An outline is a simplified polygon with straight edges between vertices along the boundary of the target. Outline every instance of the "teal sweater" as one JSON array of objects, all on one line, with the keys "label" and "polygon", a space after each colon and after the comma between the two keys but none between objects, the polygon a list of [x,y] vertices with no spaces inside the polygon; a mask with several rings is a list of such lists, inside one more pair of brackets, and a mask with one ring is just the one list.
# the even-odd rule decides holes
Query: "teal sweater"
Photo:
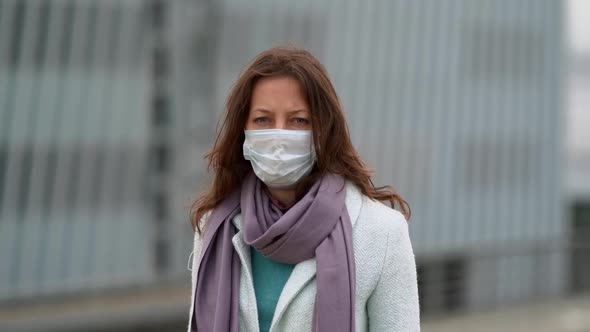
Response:
[{"label": "teal sweater", "polygon": [[258,310],[259,326],[261,332],[268,332],[270,328],[276,305],[283,288],[289,277],[295,265],[293,264],[285,264],[277,262],[265,257],[251,246],[251,262],[256,300]]}]

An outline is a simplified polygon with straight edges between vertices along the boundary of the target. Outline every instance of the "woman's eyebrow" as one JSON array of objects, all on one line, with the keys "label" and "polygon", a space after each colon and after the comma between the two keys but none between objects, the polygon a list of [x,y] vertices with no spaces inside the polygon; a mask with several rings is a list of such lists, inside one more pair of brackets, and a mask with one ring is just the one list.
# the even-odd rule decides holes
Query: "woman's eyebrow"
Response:
[{"label": "woman's eyebrow", "polygon": [[269,113],[273,113],[269,110],[264,108],[254,108],[253,111],[256,112]]},{"label": "woman's eyebrow", "polygon": [[[306,109],[294,109],[296,110],[287,111],[286,113],[290,115],[292,115],[298,113],[308,113],[308,110]],[[252,109],[252,112],[270,113],[274,113],[273,112],[267,109],[263,108],[256,108]]]},{"label": "woman's eyebrow", "polygon": [[291,114],[302,113],[300,112],[306,113],[308,112],[307,109],[297,109],[295,110],[294,110],[287,112],[288,114],[293,115]]}]

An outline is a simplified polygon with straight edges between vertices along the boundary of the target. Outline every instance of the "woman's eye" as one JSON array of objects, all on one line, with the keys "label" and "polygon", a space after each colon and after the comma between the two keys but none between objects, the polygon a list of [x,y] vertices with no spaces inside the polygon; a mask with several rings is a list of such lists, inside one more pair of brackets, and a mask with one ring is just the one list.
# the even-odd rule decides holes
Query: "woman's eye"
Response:
[{"label": "woman's eye", "polygon": [[300,124],[308,124],[309,122],[310,121],[304,118],[295,118],[294,121],[295,123]]},{"label": "woman's eye", "polygon": [[258,124],[265,124],[271,121],[270,120],[268,117],[259,117],[254,119],[254,122]]}]

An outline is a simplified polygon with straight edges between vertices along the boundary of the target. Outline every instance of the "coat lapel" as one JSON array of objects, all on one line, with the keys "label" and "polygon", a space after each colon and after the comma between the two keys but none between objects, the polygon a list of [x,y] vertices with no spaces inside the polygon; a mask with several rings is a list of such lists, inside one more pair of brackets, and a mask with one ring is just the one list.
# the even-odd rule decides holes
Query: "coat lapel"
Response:
[{"label": "coat lapel", "polygon": [[238,230],[238,232],[233,236],[232,241],[234,248],[238,255],[241,263],[240,276],[240,311],[243,312],[242,319],[246,327],[246,331],[259,331],[258,311],[257,306],[253,282],[253,277],[251,269],[251,263],[250,248],[243,240],[243,233],[241,229],[242,221],[241,214],[237,214],[232,221]]}]

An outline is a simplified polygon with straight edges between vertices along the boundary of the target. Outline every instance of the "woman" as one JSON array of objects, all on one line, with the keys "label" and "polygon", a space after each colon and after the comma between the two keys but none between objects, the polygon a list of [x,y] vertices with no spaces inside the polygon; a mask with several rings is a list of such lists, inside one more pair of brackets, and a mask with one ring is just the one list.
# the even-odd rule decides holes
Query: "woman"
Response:
[{"label": "woman", "polygon": [[[214,175],[211,188],[193,204],[191,218],[195,232],[192,271],[192,298],[190,312],[189,331],[398,331],[419,331],[419,311],[415,260],[408,233],[409,210],[405,201],[389,187],[374,188],[369,172],[352,145],[338,98],[323,66],[307,51],[295,48],[273,48],[259,54],[237,80],[227,99],[225,119],[212,149],[207,156]],[[403,214],[380,202],[399,203]]]}]

